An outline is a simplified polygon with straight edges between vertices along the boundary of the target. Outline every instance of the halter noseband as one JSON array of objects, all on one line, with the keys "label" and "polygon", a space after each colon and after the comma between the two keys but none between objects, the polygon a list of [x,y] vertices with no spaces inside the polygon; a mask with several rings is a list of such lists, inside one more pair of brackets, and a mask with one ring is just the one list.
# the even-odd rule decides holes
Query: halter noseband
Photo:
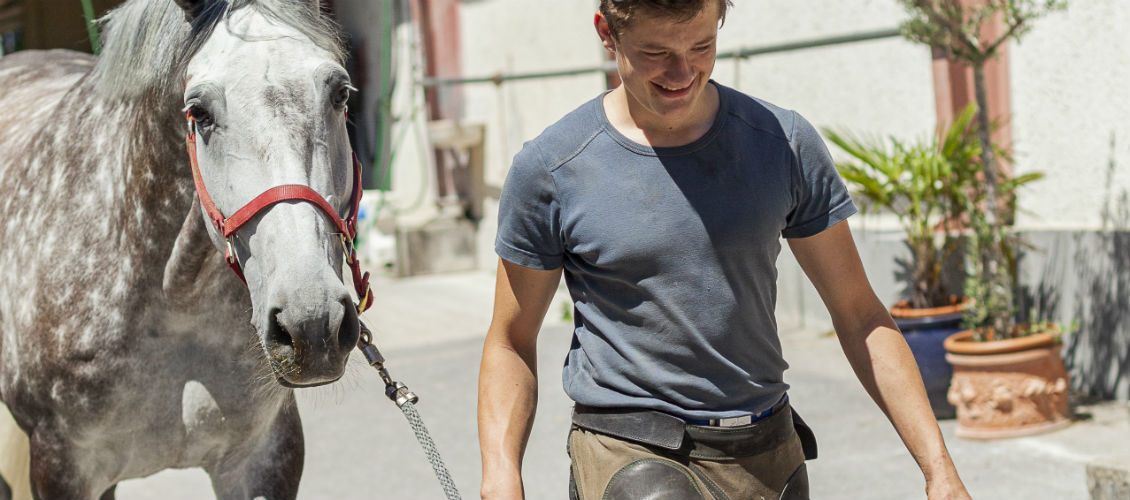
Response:
[{"label": "halter noseband", "polygon": [[356,233],[356,223],[362,191],[361,184],[361,167],[355,153],[352,154],[354,169],[353,189],[348,216],[344,220],[323,197],[308,186],[292,184],[276,186],[265,191],[227,218],[216,207],[207,190],[200,173],[196,151],[195,120],[190,111],[186,111],[189,129],[186,135],[186,146],[190,160],[195,187],[202,206],[217,229],[226,240],[225,258],[229,266],[246,286],[246,281],[234,249],[234,236],[237,230],[262,211],[276,203],[287,201],[303,201],[311,203],[320,209],[330,220],[338,230],[343,248],[345,259],[351,270],[352,278],[359,301],[357,308],[359,313],[366,311],[372,303],[368,271],[362,274],[353,243]]}]

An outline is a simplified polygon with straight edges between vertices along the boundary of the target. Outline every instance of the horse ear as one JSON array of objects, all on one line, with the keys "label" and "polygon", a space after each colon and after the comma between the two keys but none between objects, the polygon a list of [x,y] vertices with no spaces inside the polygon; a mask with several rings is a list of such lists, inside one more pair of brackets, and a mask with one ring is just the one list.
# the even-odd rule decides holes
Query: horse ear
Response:
[{"label": "horse ear", "polygon": [[200,15],[203,11],[208,0],[174,0],[175,3],[185,11],[185,19],[190,22]]}]

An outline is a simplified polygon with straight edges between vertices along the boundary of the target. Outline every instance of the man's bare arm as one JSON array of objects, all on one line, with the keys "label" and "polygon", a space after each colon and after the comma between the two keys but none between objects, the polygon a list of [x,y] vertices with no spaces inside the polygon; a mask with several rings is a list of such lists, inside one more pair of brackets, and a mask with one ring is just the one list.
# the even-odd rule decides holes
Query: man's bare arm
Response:
[{"label": "man's bare arm", "polygon": [[500,259],[497,278],[492,321],[484,343],[478,386],[478,423],[483,476],[481,492],[482,498],[518,499],[524,496],[521,475],[521,463],[534,418],[537,401],[536,343],[538,332],[561,277],[562,270],[545,271],[530,269]]},{"label": "man's bare arm", "polygon": [[805,273],[816,288],[829,311],[840,343],[856,375],[872,398],[887,416],[925,476],[927,496],[932,499],[969,497],[952,462],[931,409],[914,359],[905,341],[885,307],[875,294],[866,276],[847,223],[844,221],[812,237],[789,240],[790,247]]}]

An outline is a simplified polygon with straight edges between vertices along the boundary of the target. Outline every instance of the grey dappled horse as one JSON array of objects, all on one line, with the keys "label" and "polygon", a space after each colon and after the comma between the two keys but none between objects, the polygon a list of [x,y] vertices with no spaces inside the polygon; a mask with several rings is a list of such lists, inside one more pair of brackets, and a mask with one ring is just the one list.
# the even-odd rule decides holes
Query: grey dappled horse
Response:
[{"label": "grey dappled horse", "polygon": [[292,387],[318,385],[339,379],[358,336],[357,310],[341,277],[343,240],[324,214],[311,203],[285,202],[273,205],[240,229],[231,240],[248,282],[245,288],[222,257],[226,242],[209,221],[196,197],[185,144],[186,110],[194,116],[201,176],[220,211],[230,214],[273,185],[308,185],[342,214],[347,212],[354,181],[343,108],[350,89],[335,28],[321,17],[316,0],[132,0],[110,14],[104,25],[105,48],[100,58],[68,51],[22,52],[0,58],[0,292],[0,396],[30,440],[30,488],[38,498],[112,497],[116,483],[175,467],[203,467],[220,498],[295,498],[303,463],[303,436]]}]

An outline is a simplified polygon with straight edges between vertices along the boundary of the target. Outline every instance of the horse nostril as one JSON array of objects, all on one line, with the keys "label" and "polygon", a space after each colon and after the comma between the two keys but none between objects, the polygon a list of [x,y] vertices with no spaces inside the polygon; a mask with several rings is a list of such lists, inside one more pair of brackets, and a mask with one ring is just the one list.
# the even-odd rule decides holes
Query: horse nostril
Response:
[{"label": "horse nostril", "polygon": [[356,346],[359,336],[360,330],[357,309],[350,298],[346,297],[342,302],[345,312],[338,330],[338,337],[340,348],[346,353]]},{"label": "horse nostril", "polygon": [[287,330],[279,321],[278,317],[280,309],[273,309],[269,316],[270,319],[266,337],[268,351],[277,358],[282,357],[289,358],[294,356],[294,340],[291,334]]}]

